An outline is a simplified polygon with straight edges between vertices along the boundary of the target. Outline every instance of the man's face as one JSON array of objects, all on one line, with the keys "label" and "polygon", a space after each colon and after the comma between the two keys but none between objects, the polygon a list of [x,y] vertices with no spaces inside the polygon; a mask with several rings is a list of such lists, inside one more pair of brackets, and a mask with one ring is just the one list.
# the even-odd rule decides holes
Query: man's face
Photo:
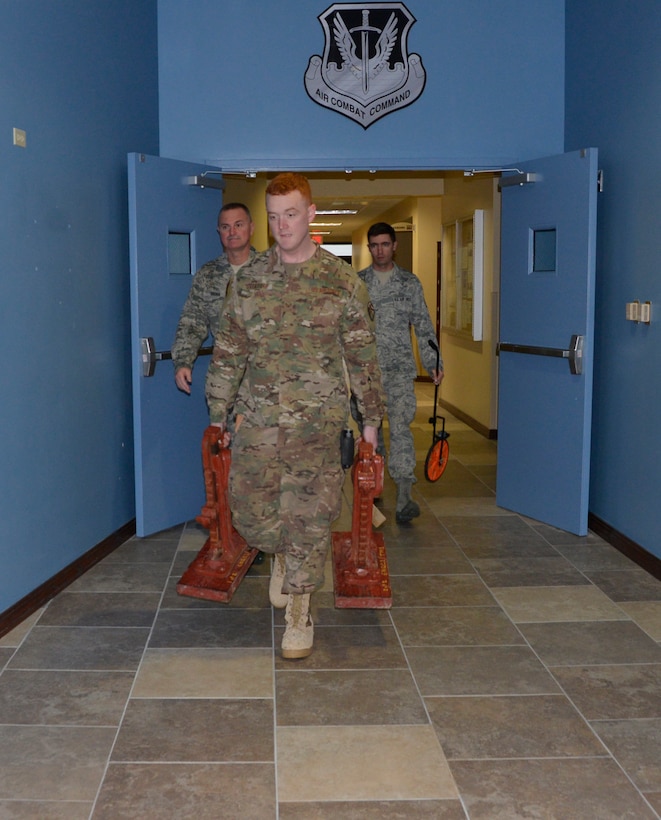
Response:
[{"label": "man's face", "polygon": [[293,256],[302,248],[306,248],[310,241],[309,232],[309,224],[314,218],[316,211],[315,206],[308,203],[299,190],[288,194],[276,196],[266,194],[266,206],[269,229],[275,241],[283,252],[282,256],[284,261]]},{"label": "man's face", "polygon": [[375,270],[386,271],[392,267],[394,254],[397,246],[397,241],[393,242],[391,238],[388,234],[379,234],[371,237],[368,242],[368,248],[371,254],[373,262],[373,267]]},{"label": "man's face", "polygon": [[230,250],[237,251],[244,250],[249,247],[252,234],[254,230],[254,224],[249,220],[245,211],[241,208],[225,210],[220,216],[218,223],[218,232],[222,243],[225,250]]}]

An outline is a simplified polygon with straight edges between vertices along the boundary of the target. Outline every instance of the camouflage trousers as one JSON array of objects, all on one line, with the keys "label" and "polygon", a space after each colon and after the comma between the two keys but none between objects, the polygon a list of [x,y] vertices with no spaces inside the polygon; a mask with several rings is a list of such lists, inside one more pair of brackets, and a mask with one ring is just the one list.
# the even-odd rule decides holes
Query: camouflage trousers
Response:
[{"label": "camouflage trousers", "polygon": [[415,417],[417,406],[413,380],[409,377],[396,377],[384,374],[383,379],[384,390],[386,395],[387,413],[389,428],[389,450],[387,463],[389,473],[395,482],[405,481],[416,482],[415,476],[416,456],[411,425]]},{"label": "camouflage trousers", "polygon": [[341,427],[334,424],[306,433],[286,428],[252,428],[244,422],[232,442],[232,459],[229,481],[229,497],[233,524],[250,546],[266,553],[284,553],[286,568],[283,593],[310,593],[322,586],[324,579],[324,567],[330,543],[330,527],[341,511],[341,493],[344,475],[340,462],[339,444]]},{"label": "camouflage trousers", "polygon": [[[414,474],[416,463],[415,449],[411,425],[415,417],[417,406],[413,380],[408,377],[401,377],[383,374],[383,385],[386,398],[386,409],[389,427],[389,450],[387,461],[389,474],[396,483],[403,481],[415,483],[416,479]],[[377,452],[386,457],[386,450],[382,427],[379,427]],[[351,406],[352,416],[358,423],[362,431],[362,421],[355,401],[352,397]]]}]

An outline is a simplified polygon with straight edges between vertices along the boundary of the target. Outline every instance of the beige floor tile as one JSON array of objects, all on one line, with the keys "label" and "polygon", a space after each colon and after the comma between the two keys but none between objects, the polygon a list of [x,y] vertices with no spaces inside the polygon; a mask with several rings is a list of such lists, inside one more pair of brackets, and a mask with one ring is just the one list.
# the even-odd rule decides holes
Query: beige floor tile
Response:
[{"label": "beige floor tile", "polygon": [[495,499],[490,497],[466,498],[447,497],[443,498],[426,498],[425,502],[436,516],[441,519],[446,516],[511,516],[512,512],[496,506]]},{"label": "beige floor tile", "polygon": [[85,801],[93,800],[103,776],[116,731],[111,727],[28,726],[1,726],[0,731],[0,799],[27,800],[62,800]]},{"label": "beige floor tile", "polygon": [[471,453],[464,453],[453,455],[452,442],[450,439],[450,459],[455,458],[463,464],[467,466],[497,465],[497,454],[495,451],[491,452],[487,450]]},{"label": "beige floor tile", "polygon": [[22,641],[41,616],[44,610],[41,608],[27,618],[15,628],[0,638],[0,647],[18,647]]},{"label": "beige floor tile", "polygon": [[661,641],[661,602],[657,601],[645,601],[641,602],[623,602],[619,604],[620,608],[628,615],[653,639],[658,642]]},{"label": "beige floor tile", "polygon": [[[423,820],[511,820],[530,816],[579,820],[661,817],[661,700],[661,584],[596,535],[578,537],[495,506],[496,446],[438,407],[451,434],[449,469],[436,484],[425,481],[423,464],[431,442],[434,386],[417,384],[419,403],[413,430],[417,458],[415,495],[423,515],[407,526],[395,523],[396,487],[387,472],[380,502],[395,605],[389,610],[335,609],[331,554],[322,593],[314,595],[315,651],[309,659],[293,662],[279,659],[284,612],[270,610],[267,591],[270,560],[253,565],[229,607],[176,593],[176,582],[209,536],[194,520],[145,539],[131,538],[42,609],[0,640],[0,690],[6,706],[0,722],[0,819],[81,820],[93,810],[97,820],[164,820],[169,817],[311,820]],[[347,470],[341,514],[332,529],[351,530],[353,482]]]},{"label": "beige floor tile", "polygon": [[534,623],[522,623],[518,625],[519,631],[544,663],[550,666],[561,666],[619,664],[661,663],[661,646],[655,642],[631,620],[616,621],[585,621]]},{"label": "beige floor tile", "polygon": [[134,697],[180,698],[191,697],[220,698],[272,698],[274,689],[273,678],[273,654],[270,648],[211,648],[150,649],[146,654],[137,676],[133,693]]},{"label": "beige floor tile", "polygon": [[95,806],[93,820],[273,820],[276,816],[274,767],[272,763],[191,763],[173,764],[169,763],[147,764],[131,762],[127,764],[111,764],[109,768]]},{"label": "beige floor tile", "polygon": [[0,801],[0,817],[4,820],[47,820],[89,820],[91,810],[93,806],[93,802],[51,801],[33,801],[29,800],[13,801]]},{"label": "beige floor tile", "polygon": [[654,815],[626,776],[613,761],[605,758],[555,758],[557,759],[458,761],[451,765],[457,779],[467,814],[473,820],[558,820],[652,820]]},{"label": "beige floor tile", "polygon": [[403,800],[381,801],[344,801],[340,800],[323,802],[319,801],[300,803],[279,803],[278,820],[466,820],[466,815],[459,799],[449,800]]},{"label": "beige floor tile", "polygon": [[450,762],[458,760],[578,757],[598,756],[603,748],[585,722],[565,696],[559,695],[506,696],[432,697],[425,700],[442,749]]},{"label": "beige floor tile", "polygon": [[607,746],[610,752],[637,787],[644,791],[657,792],[661,791],[661,719],[652,719],[592,721],[592,727]]},{"label": "beige floor tile", "polygon": [[552,673],[574,705],[588,721],[628,719],[632,720],[661,719],[661,664],[643,664],[621,665],[609,665],[552,667]]},{"label": "beige floor tile", "polygon": [[407,668],[387,669],[331,669],[306,671],[290,661],[290,671],[278,671],[276,677],[276,709],[278,726],[336,726],[404,726],[427,725],[428,718],[412,676]]},{"label": "beige floor tile", "polygon": [[129,702],[112,751],[111,762],[120,763],[142,762],[147,763],[216,763],[223,762],[254,763],[273,762],[273,701],[268,699],[150,698],[132,698]]},{"label": "beige floor tile", "polygon": [[277,730],[277,748],[278,800],[285,802],[340,800],[383,800],[444,799],[457,797],[456,786],[431,726],[305,727],[285,727]]},{"label": "beige floor tile", "polygon": [[191,550],[198,551],[203,547],[210,534],[204,529],[191,526],[187,526],[180,539],[178,546],[178,551],[187,551]]},{"label": "beige floor tile", "polygon": [[516,587],[492,589],[492,593],[510,617],[515,623],[534,622],[585,621],[608,620],[630,620],[621,608],[612,602],[602,591],[594,586],[576,586],[544,587]]},{"label": "beige floor tile", "polygon": [[661,792],[646,792],[645,797],[650,804],[655,810],[660,817],[661,815]]}]

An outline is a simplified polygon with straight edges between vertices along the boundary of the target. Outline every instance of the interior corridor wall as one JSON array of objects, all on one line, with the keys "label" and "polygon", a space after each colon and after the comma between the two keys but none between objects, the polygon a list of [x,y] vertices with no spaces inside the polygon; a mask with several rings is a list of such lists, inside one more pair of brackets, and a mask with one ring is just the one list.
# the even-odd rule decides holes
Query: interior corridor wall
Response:
[{"label": "interior corridor wall", "polygon": [[[14,604],[132,519],[135,515],[132,447],[126,155],[128,151],[158,152],[156,2],[70,0],[66,3],[18,0],[0,3],[0,158],[3,173],[0,188],[0,347],[5,374],[0,411],[2,454],[0,465],[0,613]],[[12,145],[13,127],[26,131],[26,148]]]},{"label": "interior corridor wall", "polygon": [[[661,483],[661,428],[658,422],[661,403],[661,234],[659,227],[661,188],[658,170],[661,166],[661,18],[658,0],[636,0],[635,5],[621,0],[567,0],[567,65],[566,150],[598,145],[600,165],[604,174],[604,188],[598,199],[594,397],[590,511],[655,556],[661,557],[661,530],[659,526],[658,499]],[[636,299],[653,303],[651,325],[636,324],[625,319],[625,304]]]},{"label": "interior corridor wall", "polygon": [[479,425],[484,433],[496,428],[497,395],[494,375],[497,365],[495,349],[498,338],[499,260],[499,244],[496,235],[500,205],[497,189],[491,176],[478,176],[467,178],[455,176],[446,180],[443,202],[443,225],[473,216],[474,210],[484,210],[482,340],[476,341],[457,334],[446,328],[442,329],[441,342],[446,372],[441,395],[451,408],[457,408]]},{"label": "interior corridor wall", "polygon": [[[416,19],[408,35],[408,52],[419,54],[426,72],[425,90],[413,104],[386,116],[365,129],[351,119],[315,103],[305,92],[304,75],[311,56],[324,54],[324,32],[317,18],[330,6],[325,0],[286,0],[278,5],[257,0],[220,4],[213,0],[159,0],[159,82],[161,155],[212,163],[227,171],[385,169],[445,169],[508,166],[523,159],[562,153],[564,141],[564,0],[464,0],[409,0],[406,6]],[[446,390],[466,412],[488,430],[495,424],[494,352],[483,342],[483,357],[448,342],[449,373],[462,374],[463,385],[453,390],[449,375]],[[492,312],[484,320],[494,322]]]},{"label": "interior corridor wall", "polygon": [[303,82],[310,58],[324,53],[324,33],[318,18],[330,5],[326,0],[302,0],[223,2],[216,0],[158,0],[159,32],[159,100],[161,152],[162,156],[213,163],[227,170],[386,168],[458,168],[486,165],[490,166],[562,152],[564,132],[564,0],[409,0],[405,5],[416,20],[408,34],[408,52],[419,54],[426,73],[426,84],[420,97],[409,106],[381,118],[367,128],[347,117],[314,102],[307,94]]}]

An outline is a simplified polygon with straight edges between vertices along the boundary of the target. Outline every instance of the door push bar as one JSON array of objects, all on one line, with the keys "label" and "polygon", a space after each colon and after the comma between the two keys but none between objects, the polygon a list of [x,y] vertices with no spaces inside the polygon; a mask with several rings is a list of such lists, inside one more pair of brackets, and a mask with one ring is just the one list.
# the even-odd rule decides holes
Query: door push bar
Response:
[{"label": "door push bar", "polygon": [[[156,351],[153,338],[151,337],[146,337],[140,339],[141,345],[141,350],[142,372],[143,377],[150,377],[154,375],[157,360],[158,361],[172,359],[171,351]],[[198,356],[212,354],[213,350],[213,345],[206,347],[201,347],[198,352]]]},{"label": "door push bar", "polygon": [[498,342],[497,351],[498,355],[501,351],[509,352],[563,358],[568,360],[570,371],[572,375],[582,375],[582,364],[584,336],[580,335],[572,335],[569,347],[568,349],[506,343]]}]

